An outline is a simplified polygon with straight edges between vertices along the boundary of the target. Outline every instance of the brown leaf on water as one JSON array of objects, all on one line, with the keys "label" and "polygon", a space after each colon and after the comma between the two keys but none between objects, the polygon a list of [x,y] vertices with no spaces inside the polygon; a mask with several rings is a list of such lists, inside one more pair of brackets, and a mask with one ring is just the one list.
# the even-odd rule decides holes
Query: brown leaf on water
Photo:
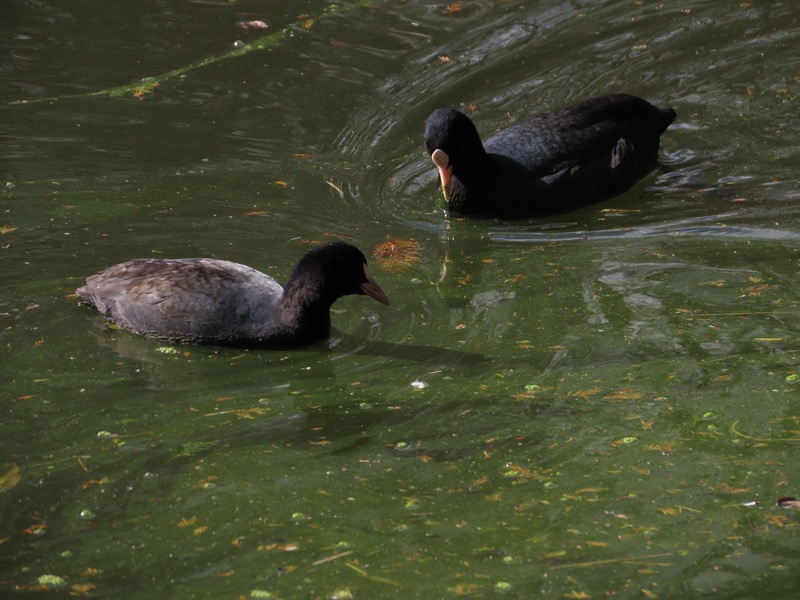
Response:
[{"label": "brown leaf on water", "polygon": [[314,440],[310,440],[306,441],[311,445],[320,446],[324,446],[332,444],[332,442],[326,439],[322,438],[322,439]]},{"label": "brown leaf on water", "polygon": [[268,409],[259,407],[257,408],[250,408],[234,409],[226,411],[217,411],[205,414],[206,417],[226,415],[232,414],[237,416],[240,419],[254,419],[256,415],[265,415]]},{"label": "brown leaf on water", "polygon": [[198,486],[203,489],[206,489],[212,486],[217,477],[212,475],[207,477],[203,478],[198,482]]},{"label": "brown leaf on water", "polygon": [[503,470],[502,475],[510,479],[520,480],[527,479],[532,479],[536,481],[552,481],[553,477],[544,474],[535,469],[533,470],[527,469],[516,464],[507,464]]},{"label": "brown leaf on water", "polygon": [[256,415],[264,415],[268,411],[264,408],[250,408],[248,409],[239,409],[231,411],[234,414],[240,419],[254,419]]},{"label": "brown leaf on water", "polygon": [[[69,586],[70,591],[69,596],[77,597],[88,596],[95,590],[97,586],[91,583],[83,583],[79,584],[73,584]],[[27,587],[27,589],[38,591],[48,591],[54,589],[53,587],[43,584],[37,584],[34,586]],[[65,581],[63,585],[66,585]]]},{"label": "brown leaf on water", "polygon": [[133,95],[136,99],[141,101],[145,99],[145,97],[151,93],[160,86],[160,82],[154,82],[135,89],[133,92]]},{"label": "brown leaf on water", "polygon": [[10,226],[6,225],[4,226],[0,226],[0,234],[5,234],[10,233],[17,230],[15,229],[17,228]]},{"label": "brown leaf on water", "polygon": [[585,400],[588,400],[590,396],[595,395],[601,392],[603,388],[593,388],[589,389],[571,392],[567,395],[570,397],[579,397]]},{"label": "brown leaf on water", "polygon": [[70,595],[77,596],[88,596],[91,591],[95,590],[97,586],[91,583],[83,583],[79,584],[74,584],[69,587],[72,591]]},{"label": "brown leaf on water", "polygon": [[198,521],[199,519],[195,516],[188,519],[184,518],[183,517],[179,523],[178,522],[178,527],[183,528],[189,527],[195,525]]},{"label": "brown leaf on water", "polygon": [[574,591],[574,590],[564,595],[564,597],[577,600],[585,600],[592,597],[589,593]]},{"label": "brown leaf on water", "polygon": [[771,514],[766,516],[766,520],[773,526],[782,528],[786,526],[787,520],[787,516],[782,515]]},{"label": "brown leaf on water", "polygon": [[421,248],[420,243],[413,239],[401,240],[392,238],[375,247],[374,251],[378,264],[385,269],[390,271],[399,272],[404,270],[414,263],[419,261],[419,255]]},{"label": "brown leaf on water", "polygon": [[109,483],[109,479],[106,475],[100,479],[94,480],[90,480],[82,484],[82,489],[87,490],[97,485],[103,485]]},{"label": "brown leaf on water", "polygon": [[640,419],[640,424],[641,422],[642,429],[647,430],[651,429],[656,420],[655,418],[651,418],[653,419],[646,420]]},{"label": "brown leaf on water", "polygon": [[706,285],[721,288],[719,287],[723,287],[726,283],[725,281],[721,279],[717,279],[717,280],[707,282],[703,282],[699,285]]},{"label": "brown leaf on water", "polygon": [[750,296],[760,296],[761,292],[772,289],[776,288],[777,286],[773,284],[761,284],[743,288],[742,287],[742,292]]},{"label": "brown leaf on water", "polygon": [[341,198],[344,198],[344,192],[341,187],[336,184],[335,183],[328,180],[324,180],[324,182],[332,188],[337,191]]},{"label": "brown leaf on water", "polygon": [[460,583],[455,586],[448,588],[449,592],[456,596],[472,596],[478,593],[481,589],[478,584]]},{"label": "brown leaf on water", "polygon": [[662,454],[667,455],[672,453],[674,449],[675,443],[674,441],[666,441],[655,444],[649,444],[645,446],[645,450],[659,452]]},{"label": "brown leaf on water", "polygon": [[0,493],[8,491],[16,487],[21,480],[21,471],[17,465],[13,465],[6,473],[0,475]]},{"label": "brown leaf on water", "polygon": [[31,535],[39,536],[44,534],[48,530],[48,525],[44,523],[38,523],[31,526],[22,530],[22,532],[26,534]]},{"label": "brown leaf on water", "polygon": [[750,492],[752,491],[751,488],[741,487],[738,488],[725,484],[715,486],[711,486],[711,489],[716,492],[728,494],[738,494]]},{"label": "brown leaf on water", "polygon": [[606,396],[607,399],[615,399],[632,400],[636,400],[641,399],[642,395],[641,393],[635,390],[629,389],[621,389],[623,390],[618,390]]},{"label": "brown leaf on water", "polygon": [[463,5],[459,3],[452,3],[445,6],[444,10],[445,14],[450,15],[456,14],[460,13],[463,9]]},{"label": "brown leaf on water", "polygon": [[526,276],[521,274],[517,274],[507,278],[503,280],[505,284],[514,283],[526,278]]},{"label": "brown leaf on water", "polygon": [[265,545],[259,545],[257,550],[262,551],[277,551],[292,552],[298,550],[299,546],[297,544],[289,543],[281,544],[283,543],[273,543]]}]

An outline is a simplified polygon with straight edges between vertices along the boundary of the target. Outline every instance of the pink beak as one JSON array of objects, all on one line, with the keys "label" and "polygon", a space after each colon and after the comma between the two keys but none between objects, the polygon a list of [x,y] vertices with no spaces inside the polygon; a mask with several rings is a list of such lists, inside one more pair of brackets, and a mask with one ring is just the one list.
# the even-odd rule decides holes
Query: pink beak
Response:
[{"label": "pink beak", "polygon": [[431,155],[431,160],[437,168],[439,172],[440,180],[444,198],[449,201],[450,193],[450,183],[453,172],[447,153],[440,149],[436,149]]}]

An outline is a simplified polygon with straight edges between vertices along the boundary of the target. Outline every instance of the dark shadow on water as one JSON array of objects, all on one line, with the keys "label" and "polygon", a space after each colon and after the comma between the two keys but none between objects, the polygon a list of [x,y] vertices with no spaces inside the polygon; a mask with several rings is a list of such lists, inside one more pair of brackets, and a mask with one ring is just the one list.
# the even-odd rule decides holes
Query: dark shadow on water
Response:
[{"label": "dark shadow on water", "polygon": [[335,331],[329,340],[298,350],[266,350],[204,345],[180,345],[160,342],[123,331],[112,331],[105,322],[94,319],[95,337],[98,346],[111,350],[121,358],[150,362],[161,360],[166,356],[190,353],[231,359],[244,353],[251,355],[262,355],[268,359],[296,355],[306,359],[311,355],[317,358],[327,357],[332,360],[338,360],[345,356],[356,355],[388,357],[411,362],[452,366],[462,365],[466,367],[488,369],[492,363],[482,354],[426,345],[418,345],[362,339]]}]

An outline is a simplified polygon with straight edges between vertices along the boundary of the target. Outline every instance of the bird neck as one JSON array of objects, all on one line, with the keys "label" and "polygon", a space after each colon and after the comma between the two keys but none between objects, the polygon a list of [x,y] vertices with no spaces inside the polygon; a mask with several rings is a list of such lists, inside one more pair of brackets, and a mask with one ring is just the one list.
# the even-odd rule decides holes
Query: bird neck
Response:
[{"label": "bird neck", "polygon": [[333,299],[326,299],[325,288],[325,283],[321,277],[312,273],[294,273],[285,286],[281,304],[285,307],[291,307],[296,309],[305,310],[320,308],[329,309],[333,302]]}]

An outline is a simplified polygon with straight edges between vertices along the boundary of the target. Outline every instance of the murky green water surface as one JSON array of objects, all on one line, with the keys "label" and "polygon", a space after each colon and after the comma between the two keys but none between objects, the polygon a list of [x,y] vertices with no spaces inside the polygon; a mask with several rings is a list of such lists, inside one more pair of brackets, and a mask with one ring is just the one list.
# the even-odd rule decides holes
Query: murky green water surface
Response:
[{"label": "murky green water surface", "polygon": [[[109,8],[108,3],[9,0],[2,26],[0,149],[0,382],[0,587],[5,597],[51,589],[86,597],[147,598],[728,598],[787,597],[798,588],[800,513],[774,503],[798,492],[800,191],[797,177],[800,16],[794,3],[516,2],[341,2],[147,2]],[[418,241],[421,259],[402,272],[371,262],[371,271],[393,299],[389,308],[356,296],[338,301],[330,341],[299,352],[253,352],[195,346],[172,348],[111,329],[70,295],[83,277],[113,263],[140,256],[212,256],[250,264],[284,280],[310,242],[349,239],[368,254],[389,238]],[[618,198],[568,214],[532,221],[461,221],[436,210],[435,174],[421,146],[422,122],[436,106],[469,107],[482,133],[500,129],[532,113],[622,89],[677,110],[680,120],[662,137],[663,168]],[[139,97],[110,91],[147,78]],[[239,29],[237,21],[267,20],[267,32]],[[271,36],[261,50],[225,55]]]}]

